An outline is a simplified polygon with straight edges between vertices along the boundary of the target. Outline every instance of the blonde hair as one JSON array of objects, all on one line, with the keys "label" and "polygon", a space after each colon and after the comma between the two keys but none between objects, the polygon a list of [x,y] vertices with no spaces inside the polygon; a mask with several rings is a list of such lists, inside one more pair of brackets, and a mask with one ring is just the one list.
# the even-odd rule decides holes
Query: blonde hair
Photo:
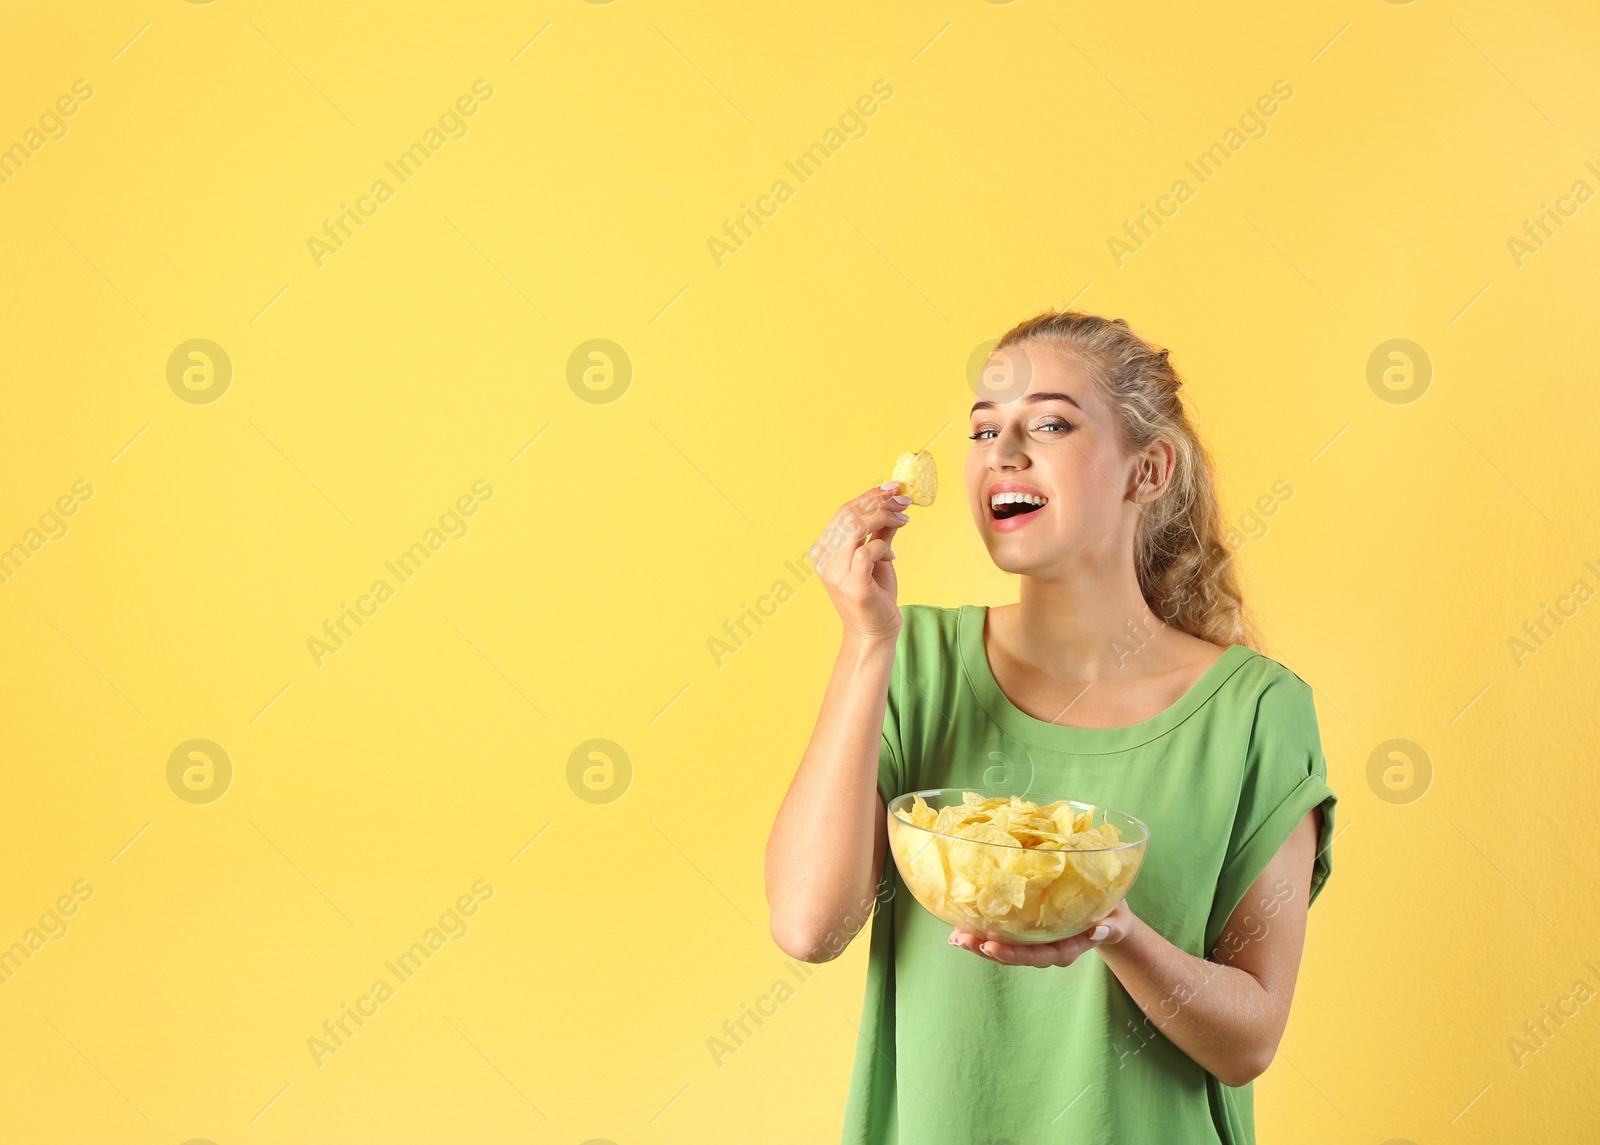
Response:
[{"label": "blonde hair", "polygon": [[1222,645],[1243,644],[1260,652],[1260,632],[1243,598],[1218,496],[1211,456],[1190,421],[1178,392],[1183,382],[1168,358],[1169,350],[1155,346],[1134,332],[1126,321],[1069,310],[1044,312],[1015,326],[1000,339],[996,349],[1034,341],[1053,343],[1081,362],[1115,413],[1122,446],[1131,454],[1162,438],[1174,446],[1175,462],[1170,483],[1156,499],[1143,507],[1135,535],[1135,563],[1140,589],[1151,610],[1165,622],[1195,637]]}]

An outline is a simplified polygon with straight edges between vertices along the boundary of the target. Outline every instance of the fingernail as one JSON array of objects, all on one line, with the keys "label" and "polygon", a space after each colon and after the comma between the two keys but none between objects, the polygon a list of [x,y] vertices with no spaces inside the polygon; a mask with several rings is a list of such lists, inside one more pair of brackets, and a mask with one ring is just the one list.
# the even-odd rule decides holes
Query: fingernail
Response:
[{"label": "fingernail", "polygon": [[1110,931],[1109,926],[1103,924],[1094,928],[1089,937],[1093,941],[1101,941],[1109,935]]},{"label": "fingernail", "polygon": [[895,559],[896,555],[892,549],[890,549],[885,551],[885,557],[891,559]]},{"label": "fingernail", "polygon": [[947,940],[950,945],[959,945],[957,939],[956,935],[952,933]]},{"label": "fingernail", "polygon": [[880,490],[892,492],[897,491],[900,487],[900,482],[896,481],[890,481],[884,483],[879,486]]},{"label": "fingernail", "polygon": [[896,495],[893,499],[894,502],[901,505],[907,505],[911,504],[912,498],[909,496],[901,494],[903,495]]},{"label": "fingernail", "polygon": [[893,518],[903,524],[909,522],[909,516],[904,513],[896,513]]}]

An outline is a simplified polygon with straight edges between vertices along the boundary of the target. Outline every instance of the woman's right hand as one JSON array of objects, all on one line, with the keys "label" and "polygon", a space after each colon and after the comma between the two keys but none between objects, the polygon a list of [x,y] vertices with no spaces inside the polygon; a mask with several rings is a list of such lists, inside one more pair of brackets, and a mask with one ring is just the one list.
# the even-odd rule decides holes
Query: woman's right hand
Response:
[{"label": "woman's right hand", "polygon": [[808,555],[848,631],[873,643],[894,643],[902,622],[897,603],[897,579],[893,566],[894,554],[890,547],[896,531],[910,520],[904,510],[911,498],[898,494],[898,483],[889,482],[863,493],[840,508]]}]

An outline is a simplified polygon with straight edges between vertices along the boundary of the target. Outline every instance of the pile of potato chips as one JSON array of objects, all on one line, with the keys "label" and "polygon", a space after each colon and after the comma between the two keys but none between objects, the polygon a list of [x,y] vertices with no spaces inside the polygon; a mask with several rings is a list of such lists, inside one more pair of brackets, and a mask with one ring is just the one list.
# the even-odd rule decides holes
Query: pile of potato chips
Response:
[{"label": "pile of potato chips", "polygon": [[897,808],[894,815],[901,821],[937,834],[892,829],[890,843],[902,876],[917,900],[940,920],[1022,942],[1052,941],[1079,931],[1114,907],[1134,880],[1142,860],[1143,846],[1111,851],[1122,843],[1119,832],[1111,822],[1093,826],[1093,808],[1076,808],[1063,799],[1043,806],[1014,795],[986,797],[965,791],[962,802],[935,810],[916,794],[911,809]]}]

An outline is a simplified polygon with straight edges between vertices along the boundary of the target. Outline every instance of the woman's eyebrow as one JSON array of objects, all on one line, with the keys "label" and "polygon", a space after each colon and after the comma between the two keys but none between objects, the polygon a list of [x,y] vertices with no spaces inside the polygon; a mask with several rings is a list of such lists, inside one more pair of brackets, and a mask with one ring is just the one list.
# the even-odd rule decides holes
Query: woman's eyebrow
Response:
[{"label": "woman's eyebrow", "polygon": [[[1022,401],[1026,403],[1034,403],[1048,401],[1064,401],[1083,411],[1081,405],[1068,394],[1061,392],[1040,391],[1023,395]],[[992,409],[997,408],[996,403],[989,401],[979,401],[973,405],[972,412],[982,409]]]}]

